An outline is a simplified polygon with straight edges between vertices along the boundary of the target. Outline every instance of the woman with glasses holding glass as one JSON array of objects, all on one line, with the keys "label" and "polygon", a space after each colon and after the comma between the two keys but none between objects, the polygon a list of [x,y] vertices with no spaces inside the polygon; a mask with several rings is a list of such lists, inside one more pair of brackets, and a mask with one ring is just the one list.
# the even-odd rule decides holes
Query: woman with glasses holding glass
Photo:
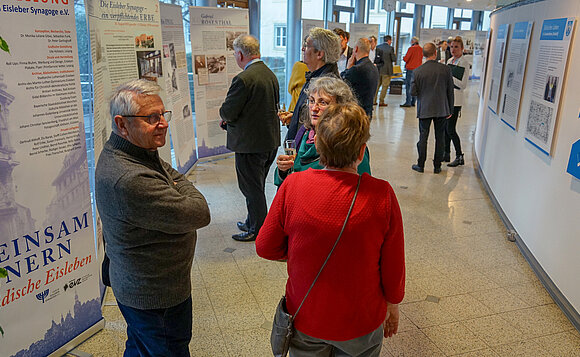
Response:
[{"label": "woman with glasses holding glass", "polygon": [[[279,155],[276,162],[277,166],[274,178],[275,185],[280,186],[289,173],[303,171],[309,168],[318,169],[323,169],[319,161],[320,157],[314,144],[314,136],[316,132],[316,127],[319,119],[328,106],[333,103],[350,103],[354,106],[358,106],[356,99],[349,86],[343,80],[333,77],[321,77],[312,80],[307,91],[308,101],[307,99],[308,111],[304,111],[303,125],[298,129],[295,141],[296,157],[289,155]],[[365,154],[362,161],[358,167],[358,172],[361,174],[366,172],[370,174],[370,162],[368,149],[365,149]]]}]

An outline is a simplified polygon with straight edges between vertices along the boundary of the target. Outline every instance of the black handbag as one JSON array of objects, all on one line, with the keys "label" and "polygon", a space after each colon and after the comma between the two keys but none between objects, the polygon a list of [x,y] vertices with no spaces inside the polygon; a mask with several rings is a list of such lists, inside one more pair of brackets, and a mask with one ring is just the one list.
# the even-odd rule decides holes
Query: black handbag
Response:
[{"label": "black handbag", "polygon": [[306,298],[310,292],[328,261],[337,245],[343,233],[355,203],[356,198],[358,193],[362,176],[359,175],[359,177],[355,193],[350,207],[338,237],[328,255],[294,315],[290,315],[286,307],[286,299],[284,295],[279,302],[275,312],[272,330],[270,339],[273,355],[276,357],[286,357],[288,353],[291,340],[294,333],[293,324]]},{"label": "black handbag", "polygon": [[110,287],[111,285],[110,281],[109,270],[110,260],[108,256],[105,251],[103,258],[101,269],[101,275],[102,281],[104,285]]}]

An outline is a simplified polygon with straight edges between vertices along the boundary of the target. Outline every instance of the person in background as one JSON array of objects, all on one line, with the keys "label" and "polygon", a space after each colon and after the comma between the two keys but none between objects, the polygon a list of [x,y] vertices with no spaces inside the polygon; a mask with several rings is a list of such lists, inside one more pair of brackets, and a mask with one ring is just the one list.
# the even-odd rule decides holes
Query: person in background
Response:
[{"label": "person in background", "polygon": [[417,144],[418,154],[417,164],[412,165],[412,169],[420,173],[424,172],[424,167],[427,154],[427,142],[429,134],[431,122],[434,122],[435,140],[435,151],[433,163],[434,167],[434,173],[441,173],[441,163],[443,159],[446,121],[451,115],[453,111],[454,99],[453,79],[450,67],[436,61],[436,46],[432,43],[426,43],[423,49],[423,53],[426,59],[425,63],[415,70],[415,76],[411,90],[411,94],[418,97],[417,116],[419,119],[419,130],[420,136]]},{"label": "person in background", "polygon": [[308,98],[307,92],[310,81],[314,78],[325,76],[334,76],[339,78],[339,74],[336,63],[340,55],[340,38],[332,31],[317,27],[313,27],[310,31],[302,46],[303,60],[307,66],[309,71],[305,76],[306,81],[301,91],[293,113],[287,112],[280,114],[280,119],[284,125],[288,125],[288,130],[286,140],[294,140],[300,124],[301,116],[304,110],[308,110],[306,103]]},{"label": "person in background", "polygon": [[347,69],[341,73],[341,77],[350,85],[359,103],[365,110],[370,120],[372,118],[373,106],[373,102],[378,84],[379,78],[378,70],[368,57],[370,46],[370,41],[365,38],[359,38],[356,43],[353,55],[349,60],[347,65]]},{"label": "person in background", "polygon": [[288,108],[288,112],[293,112],[300,94],[301,90],[304,85],[306,81],[305,75],[308,69],[307,65],[302,61],[297,61],[293,66],[291,75],[289,80],[288,87],[288,92],[292,98]]},{"label": "person in background", "polygon": [[352,55],[354,49],[347,45],[350,37],[349,33],[339,28],[336,28],[332,31],[340,37],[340,56],[337,62],[338,69],[339,73],[345,70],[349,59]]},{"label": "person in background", "polygon": [[453,57],[447,61],[447,65],[451,67],[453,76],[454,88],[454,103],[453,112],[450,118],[446,121],[444,162],[450,162],[451,142],[452,140],[456,153],[456,157],[454,161],[446,165],[450,167],[455,167],[460,165],[464,165],[464,155],[461,148],[461,142],[456,130],[457,121],[460,115],[464,99],[464,93],[467,86],[470,73],[470,63],[463,55],[463,51],[464,47],[462,37],[456,36],[451,43],[451,53]]},{"label": "person in background", "polygon": [[[319,120],[315,141],[324,170],[311,169],[290,175],[277,192],[263,227],[256,242],[256,252],[260,257],[271,260],[287,260],[286,308],[293,316],[330,252],[330,256],[294,321],[295,333],[290,342],[290,356],[360,356],[379,357],[383,339],[397,334],[399,321],[399,304],[404,296],[405,275],[403,222],[396,196],[388,182],[366,174],[358,175],[357,167],[363,158],[369,134],[369,121],[363,109],[355,104],[330,104]],[[343,224],[345,229],[337,242]],[[358,192],[351,211],[354,194]]]},{"label": "person in background", "polygon": [[265,181],[271,165],[275,159],[280,140],[280,126],[278,120],[279,96],[279,86],[276,76],[264,63],[260,58],[260,46],[258,40],[250,35],[241,35],[233,41],[234,53],[237,64],[243,71],[233,78],[226,97],[219,111],[222,121],[220,126],[227,128],[227,148],[235,153],[235,165],[239,188],[246,200],[247,214],[245,221],[236,223],[241,233],[232,235],[232,239],[245,242],[254,241],[267,214],[267,204],[265,194]]},{"label": "person in background", "polygon": [[405,67],[406,71],[405,80],[405,86],[406,96],[405,103],[401,104],[400,107],[410,107],[415,106],[416,97],[411,94],[411,90],[412,84],[414,77],[414,70],[419,67],[422,63],[423,52],[421,47],[419,44],[419,40],[417,37],[413,37],[411,41],[411,45],[408,49],[403,59],[406,62]]},{"label": "person in background", "polygon": [[179,173],[159,157],[157,149],[165,144],[171,112],[166,110],[159,94],[161,88],[155,83],[140,78],[120,85],[113,94],[110,104],[113,131],[98,159],[95,175],[95,193],[96,205],[101,219],[106,253],[110,260],[109,271],[110,281],[119,309],[127,324],[127,338],[124,356],[190,356],[189,345],[192,335],[192,296],[191,271],[197,237],[196,230],[210,224],[210,213],[208,205],[204,197],[185,176]]},{"label": "person in background", "polygon": [[374,65],[378,68],[384,65],[383,54],[382,50],[379,48],[377,48],[377,39],[375,36],[371,36],[367,39],[371,42],[370,43],[369,58]]},{"label": "person in background", "polygon": [[393,65],[396,61],[396,56],[393,47],[391,46],[392,40],[391,35],[387,35],[383,37],[384,43],[377,46],[377,48],[381,50],[383,54],[383,65],[377,65],[379,72],[380,76],[378,86],[373,103],[377,103],[377,95],[379,95],[379,89],[380,91],[379,101],[378,103],[379,107],[386,106],[385,99],[390,84],[391,78],[393,75]]},{"label": "person in background", "polygon": [[[309,110],[302,125],[299,129],[296,138],[296,158],[288,155],[279,155],[276,162],[277,166],[274,176],[274,182],[276,186],[280,186],[286,177],[293,172],[298,172],[303,171],[309,168],[318,169],[324,168],[319,162],[320,157],[314,144],[314,137],[316,133],[316,127],[320,117],[329,105],[335,103],[350,103],[357,106],[356,100],[349,86],[343,81],[334,77],[320,77],[312,80],[307,93],[309,97],[308,102]],[[362,161],[357,169],[360,174],[365,173],[371,174],[369,153],[367,147]]]},{"label": "person in background", "polygon": [[436,60],[440,62],[441,63],[446,64],[448,59],[449,59],[451,54],[447,50],[449,46],[448,45],[446,41],[440,40],[437,46],[437,56]]}]

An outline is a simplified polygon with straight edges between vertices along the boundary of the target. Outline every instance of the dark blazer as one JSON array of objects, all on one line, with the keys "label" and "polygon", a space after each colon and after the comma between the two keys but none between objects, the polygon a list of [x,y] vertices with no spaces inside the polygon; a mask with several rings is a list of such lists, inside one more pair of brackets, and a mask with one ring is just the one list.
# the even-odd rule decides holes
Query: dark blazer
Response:
[{"label": "dark blazer", "polygon": [[453,111],[454,105],[454,87],[452,74],[449,66],[439,63],[435,60],[429,60],[414,70],[414,80],[411,86],[411,95],[417,96],[417,117],[421,119],[427,118],[446,117],[450,115]]},{"label": "dark blazer", "polygon": [[258,153],[270,151],[278,147],[280,143],[280,127],[277,113],[279,102],[279,86],[276,76],[263,62],[259,61],[250,65],[236,76],[233,79],[226,98],[219,111],[221,117],[227,124],[227,148],[238,153]]},{"label": "dark blazer", "polygon": [[377,66],[381,75],[385,75],[392,76],[393,74],[393,63],[396,62],[396,56],[393,47],[387,44],[388,43],[384,43],[377,46],[377,49],[381,49],[383,56],[383,66]]},{"label": "dark blazer", "polygon": [[341,77],[350,85],[360,104],[370,119],[372,116],[373,105],[375,93],[377,89],[379,78],[379,74],[378,70],[368,57],[368,55],[355,63],[351,68],[347,69],[341,73]]},{"label": "dark blazer", "polygon": [[377,69],[378,69],[384,65],[384,54],[382,50],[377,46],[375,49],[375,57],[373,63],[376,65]]}]

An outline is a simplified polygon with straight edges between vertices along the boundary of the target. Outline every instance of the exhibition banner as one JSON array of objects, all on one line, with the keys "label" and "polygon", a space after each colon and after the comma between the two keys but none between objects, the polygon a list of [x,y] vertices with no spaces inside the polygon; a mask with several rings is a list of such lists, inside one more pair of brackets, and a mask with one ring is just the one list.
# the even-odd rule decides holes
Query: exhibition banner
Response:
[{"label": "exhibition banner", "polygon": [[241,70],[238,66],[234,56],[233,41],[240,35],[249,33],[248,9],[239,9],[204,7],[194,7],[190,8],[190,27],[194,76],[195,113],[198,151],[199,158],[208,157],[231,152],[226,148],[226,131],[222,130],[219,125],[220,119],[219,110],[226,97],[231,81]]},{"label": "exhibition banner", "polygon": [[377,24],[350,23],[349,28],[350,37],[349,41],[349,45],[354,48],[356,45],[356,41],[360,38],[367,38],[373,35],[376,37],[378,42],[379,30],[379,25]]},{"label": "exhibition banner", "polygon": [[492,65],[492,74],[490,84],[488,107],[497,115],[501,88],[501,83],[503,76],[504,62],[506,50],[508,42],[509,24],[503,24],[498,27],[496,42],[494,49],[495,49]]},{"label": "exhibition banner", "polygon": [[[109,112],[109,100],[114,89],[119,85],[130,80],[142,78],[154,81],[162,88],[161,96],[165,104],[166,99],[165,86],[165,74],[167,70],[163,68],[162,57],[162,38],[159,3],[155,0],[131,0],[117,1],[85,0],[85,6],[88,20],[91,48],[91,57],[93,70],[94,102],[94,145],[95,161],[96,163],[104,145],[109,138],[112,131],[113,120]],[[165,146],[158,149],[160,156],[166,161],[171,163],[171,150],[168,137]]]},{"label": "exhibition banner", "polygon": [[171,129],[171,140],[174,152],[176,168],[180,173],[184,174],[191,169],[197,160],[194,127],[192,116],[190,90],[189,85],[181,6],[160,3],[160,8],[163,44],[163,67],[167,72],[165,79],[166,97],[165,104],[166,110],[172,110]]},{"label": "exhibition banner", "polygon": [[492,28],[486,33],[485,47],[482,53],[482,63],[481,70],[480,85],[478,91],[478,95],[482,96],[484,92],[487,75],[488,66],[489,60],[490,47],[490,43],[492,36]]},{"label": "exhibition banner", "polygon": [[575,18],[560,18],[556,19],[543,20],[538,47],[535,53],[535,59],[532,72],[534,76],[527,106],[527,121],[525,135],[525,139],[546,155],[550,155],[562,89],[565,76],[568,59],[570,43],[574,30]]},{"label": "exhibition banner", "polygon": [[309,33],[311,28],[317,27],[324,28],[324,22],[323,20],[303,19],[302,19],[301,23],[302,27],[301,38],[303,42],[305,38]]},{"label": "exhibition banner", "polygon": [[0,356],[32,356],[63,355],[79,334],[86,336],[87,330],[95,332],[103,326],[99,288],[99,267],[95,254],[94,238],[79,70],[74,5],[73,1],[59,1],[26,2],[15,0],[5,0],[0,7],[0,144],[0,267],[7,276],[0,279],[0,325],[2,333],[0,340]]},{"label": "exhibition banner", "polygon": [[510,47],[507,51],[505,69],[505,77],[503,81],[502,90],[501,109],[499,114],[502,121],[512,129],[517,130],[518,115],[519,111],[527,61],[529,45],[532,32],[533,22],[519,22],[514,25],[511,40]]}]

